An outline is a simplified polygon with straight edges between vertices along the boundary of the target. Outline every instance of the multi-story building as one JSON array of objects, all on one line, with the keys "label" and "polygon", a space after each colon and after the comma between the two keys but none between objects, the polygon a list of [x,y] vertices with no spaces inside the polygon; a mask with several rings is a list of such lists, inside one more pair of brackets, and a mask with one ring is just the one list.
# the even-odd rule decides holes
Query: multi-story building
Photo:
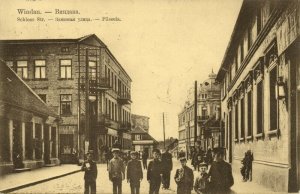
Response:
[{"label": "multi-story building", "polygon": [[69,162],[77,153],[82,158],[85,151],[89,149],[93,149],[98,159],[98,153],[104,145],[110,147],[117,140],[124,146],[130,146],[131,136],[126,132],[130,131],[131,115],[131,110],[130,106],[131,102],[131,79],[124,69],[107,47],[95,34],[75,39],[42,39],[20,40],[0,40],[0,55],[13,70],[50,106],[60,115],[61,121],[59,125],[59,132],[60,148],[59,153],[62,161]]},{"label": "multi-story building", "polygon": [[21,80],[4,62],[0,61],[0,133],[0,175],[1,175],[15,171],[22,171],[42,167],[45,165],[55,165],[59,164],[58,155],[58,115],[53,112],[31,89],[28,85]]},{"label": "multi-story building", "polygon": [[216,74],[212,72],[208,77],[208,79],[204,81],[197,86],[197,137],[195,143],[195,130],[194,123],[195,117],[194,104],[194,100],[190,100],[186,101],[185,105],[182,111],[178,116],[179,122],[179,135],[178,150],[181,151],[181,150],[190,154],[196,144],[196,146],[201,146],[202,149],[206,150],[209,148],[218,147],[222,145],[222,134],[220,130],[220,115],[219,117],[220,109],[220,85],[215,81]]},{"label": "multi-story building", "polygon": [[131,115],[132,129],[134,129],[139,126],[141,128],[147,132],[149,132],[149,117],[140,115],[133,114]]},{"label": "multi-story building", "polygon": [[252,180],[273,190],[283,192],[300,190],[300,152],[299,148],[300,136],[299,130],[300,100],[300,57],[299,53],[300,17],[300,0],[277,1],[269,0],[256,1],[244,0],[240,11],[219,71],[216,78],[222,85],[222,101],[221,106],[222,118],[225,122],[227,158],[232,164],[234,170],[238,172],[241,166],[241,160],[247,150],[251,150],[254,156]]}]

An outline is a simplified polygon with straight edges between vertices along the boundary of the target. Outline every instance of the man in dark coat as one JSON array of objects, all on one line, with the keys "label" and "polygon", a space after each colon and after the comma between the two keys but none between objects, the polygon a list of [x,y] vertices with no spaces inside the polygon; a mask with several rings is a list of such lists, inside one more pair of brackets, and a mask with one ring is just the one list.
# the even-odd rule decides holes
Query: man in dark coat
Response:
[{"label": "man in dark coat", "polygon": [[147,179],[150,184],[149,193],[150,194],[158,194],[159,192],[160,187],[161,183],[161,176],[163,172],[162,165],[161,161],[159,159],[160,155],[160,151],[158,149],[154,149],[153,151],[153,155],[154,159],[151,161],[149,163],[147,171]]},{"label": "man in dark coat", "polygon": [[234,183],[234,181],[232,173],[232,169],[230,164],[224,161],[224,149],[222,148],[214,148],[213,153],[214,151],[214,161],[213,161],[210,169],[208,175],[209,173],[211,183],[210,188],[211,186],[211,193],[222,194],[230,193],[230,188]]},{"label": "man in dark coat", "polygon": [[172,154],[170,152],[169,154],[169,149],[167,148],[165,152],[162,155],[161,160],[163,167],[163,172],[162,179],[163,189],[169,189],[170,185],[170,176],[173,166],[172,158]]},{"label": "man in dark coat", "polygon": [[133,151],[129,154],[131,155],[131,159],[128,163],[127,168],[127,182],[130,182],[131,192],[131,194],[139,194],[140,184],[140,182],[143,178],[143,174],[142,167],[141,163],[137,158],[138,153],[135,151]]},{"label": "man in dark coat", "polygon": [[95,194],[96,192],[96,187],[97,171],[97,167],[96,162],[92,160],[93,156],[93,152],[91,151],[90,150],[87,154],[87,160],[83,162],[81,169],[83,171],[85,171],[84,178],[85,182],[84,187],[84,194],[88,194],[90,193],[89,190],[91,191],[91,194]]},{"label": "man in dark coat", "polygon": [[147,169],[147,163],[148,155],[148,151],[147,153],[145,149],[142,154],[143,168],[146,169]]},{"label": "man in dark coat", "polygon": [[181,157],[183,158],[180,158],[181,166],[182,166],[181,168],[176,170],[176,173],[174,178],[177,185],[177,194],[191,194],[191,192],[193,188],[194,179],[193,170],[186,165],[187,163],[187,161],[185,157]]}]

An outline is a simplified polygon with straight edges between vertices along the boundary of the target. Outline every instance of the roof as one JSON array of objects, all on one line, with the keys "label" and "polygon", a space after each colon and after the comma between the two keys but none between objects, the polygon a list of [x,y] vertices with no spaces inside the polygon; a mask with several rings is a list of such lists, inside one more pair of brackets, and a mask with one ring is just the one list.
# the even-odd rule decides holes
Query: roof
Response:
[{"label": "roof", "polygon": [[234,47],[237,43],[238,42],[237,40],[242,33],[241,32],[242,27],[244,26],[246,22],[243,20],[248,19],[250,19],[250,14],[254,14],[252,13],[250,8],[256,7],[254,6],[259,4],[259,0],[244,0],[241,7],[239,14],[232,33],[230,39],[229,43],[226,49],[223,59],[221,63],[221,66],[217,74],[217,80],[220,81],[228,70],[227,68],[228,62],[228,61],[230,58],[232,50],[236,48]]},{"label": "roof", "polygon": [[93,38],[97,40],[101,46],[99,47],[105,48],[110,56],[111,56],[116,63],[119,67],[125,74],[129,79],[131,82],[132,80],[125,70],[118,61],[115,57],[111,52],[107,46],[107,45],[104,44],[99,37],[94,34],[91,34],[77,38],[71,38],[53,39],[22,39],[0,40],[0,44],[42,44],[60,43],[85,43],[83,42],[90,38]]},{"label": "roof", "polygon": [[138,126],[136,127],[129,133],[134,134],[147,133],[148,134],[145,130]]},{"label": "roof", "polygon": [[11,69],[2,61],[0,61],[0,99],[1,103],[7,104],[16,107],[21,108],[27,111],[36,113],[40,115],[47,116],[52,116],[58,118],[58,115],[54,113],[40,97]]}]

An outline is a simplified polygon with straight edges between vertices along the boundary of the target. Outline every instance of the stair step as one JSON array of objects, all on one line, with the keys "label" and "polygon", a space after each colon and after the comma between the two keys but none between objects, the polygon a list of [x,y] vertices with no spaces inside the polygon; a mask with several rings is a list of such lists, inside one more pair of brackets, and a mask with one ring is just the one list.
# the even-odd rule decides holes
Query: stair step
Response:
[{"label": "stair step", "polygon": [[18,169],[14,169],[14,172],[18,173],[23,172],[29,171],[32,169],[28,168],[16,168]]}]

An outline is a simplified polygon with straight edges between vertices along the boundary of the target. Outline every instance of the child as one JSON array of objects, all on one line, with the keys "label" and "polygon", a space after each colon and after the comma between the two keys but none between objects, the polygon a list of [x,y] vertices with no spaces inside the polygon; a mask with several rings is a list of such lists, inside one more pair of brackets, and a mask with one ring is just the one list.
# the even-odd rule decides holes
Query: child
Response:
[{"label": "child", "polygon": [[128,163],[127,170],[127,182],[130,182],[131,192],[131,194],[139,194],[140,184],[140,182],[143,178],[143,174],[141,162],[137,159],[138,153],[135,151],[133,151],[130,153],[131,159]]},{"label": "child", "polygon": [[93,154],[92,156],[93,152],[91,151],[90,150],[87,154],[87,160],[83,162],[83,164],[81,168],[82,171],[85,171],[84,180],[85,180],[84,187],[84,194],[89,194],[89,190],[91,190],[91,194],[95,194],[96,192],[96,185],[97,171],[97,167],[96,162],[92,160]]},{"label": "child", "polygon": [[123,161],[119,156],[120,149],[118,148],[112,148],[113,158],[110,160],[108,168],[110,182],[111,180],[113,184],[113,194],[121,194],[122,192],[122,180],[124,180],[125,176],[125,170]]},{"label": "child", "polygon": [[207,164],[203,162],[199,166],[200,170],[199,177],[196,178],[194,186],[194,190],[195,190],[197,194],[203,194],[208,193],[209,187],[209,179],[208,181],[209,176],[207,172]]}]

